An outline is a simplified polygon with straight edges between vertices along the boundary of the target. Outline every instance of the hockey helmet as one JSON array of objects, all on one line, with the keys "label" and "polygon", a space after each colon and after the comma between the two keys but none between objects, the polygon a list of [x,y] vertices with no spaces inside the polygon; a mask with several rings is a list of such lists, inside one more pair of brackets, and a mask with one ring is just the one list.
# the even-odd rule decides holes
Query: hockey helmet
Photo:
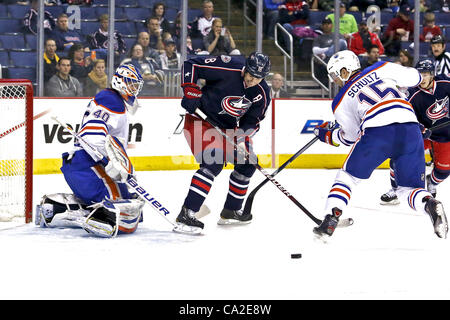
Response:
[{"label": "hockey helmet", "polygon": [[429,43],[434,44],[438,43],[445,44],[445,40],[443,36],[439,34],[438,35],[434,35]]},{"label": "hockey helmet", "polygon": [[245,71],[247,72],[254,77],[259,78],[264,78],[269,74],[271,66],[270,58],[266,55],[260,52],[254,52],[249,55],[247,59],[246,58]]},{"label": "hockey helmet", "polygon": [[421,73],[430,72],[428,73],[434,74],[434,70],[435,68],[433,62],[429,59],[423,59],[425,60],[421,60],[416,64],[415,68]]},{"label": "hockey helmet", "polygon": [[131,64],[125,64],[118,67],[115,73],[112,78],[111,84],[112,88],[116,90],[122,94],[131,97],[135,97],[139,94],[142,89],[144,81],[138,69]]},{"label": "hockey helmet", "polygon": [[[339,79],[344,82],[348,80],[352,73],[361,69],[360,62],[356,54],[349,50],[345,50],[338,52],[331,56],[327,64],[327,69],[329,77],[334,81],[335,79]],[[344,67],[350,75],[345,79],[341,77],[341,71]]]}]

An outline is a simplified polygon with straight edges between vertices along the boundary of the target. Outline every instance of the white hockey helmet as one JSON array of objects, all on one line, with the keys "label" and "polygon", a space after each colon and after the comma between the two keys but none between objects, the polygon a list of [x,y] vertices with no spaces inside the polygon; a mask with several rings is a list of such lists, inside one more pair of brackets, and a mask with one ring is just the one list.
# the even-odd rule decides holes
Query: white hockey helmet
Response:
[{"label": "white hockey helmet", "polygon": [[[360,70],[361,68],[360,62],[358,58],[355,53],[349,50],[344,50],[336,53],[332,56],[330,58],[327,65],[327,69],[329,77],[334,81],[335,79],[339,79],[345,83],[354,71]],[[344,67],[350,75],[345,79],[341,77],[341,71]]]},{"label": "white hockey helmet", "polygon": [[131,64],[124,64],[117,68],[115,73],[112,78],[111,83],[112,88],[116,90],[122,94],[131,97],[136,97],[142,89],[144,81],[139,71]]}]

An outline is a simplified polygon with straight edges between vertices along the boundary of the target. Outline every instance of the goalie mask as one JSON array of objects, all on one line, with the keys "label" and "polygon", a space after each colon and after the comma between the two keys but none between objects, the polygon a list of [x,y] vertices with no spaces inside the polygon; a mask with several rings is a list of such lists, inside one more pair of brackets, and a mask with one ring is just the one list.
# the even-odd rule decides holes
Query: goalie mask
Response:
[{"label": "goalie mask", "polygon": [[139,71],[131,64],[126,64],[118,67],[112,79],[111,84],[112,88],[116,90],[121,94],[126,97],[131,98],[131,102],[133,105],[134,98],[139,94],[142,89],[143,85],[143,79]]},{"label": "goalie mask", "polygon": [[[331,80],[334,81],[337,79],[341,80],[344,83],[349,79],[353,72],[361,69],[360,62],[356,54],[349,50],[346,50],[335,53],[328,61],[327,68],[328,74]],[[346,69],[349,74],[347,78],[341,78],[341,69]]]}]

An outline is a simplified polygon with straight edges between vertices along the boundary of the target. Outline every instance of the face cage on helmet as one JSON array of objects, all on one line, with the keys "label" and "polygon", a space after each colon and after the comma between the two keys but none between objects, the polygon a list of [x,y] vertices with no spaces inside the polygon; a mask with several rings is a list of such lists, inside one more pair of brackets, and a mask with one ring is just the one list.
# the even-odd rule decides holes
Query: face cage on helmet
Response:
[{"label": "face cage on helmet", "polygon": [[122,77],[123,81],[126,87],[127,94],[131,96],[137,96],[140,92],[142,90],[143,84],[143,80],[137,80],[126,77]]}]

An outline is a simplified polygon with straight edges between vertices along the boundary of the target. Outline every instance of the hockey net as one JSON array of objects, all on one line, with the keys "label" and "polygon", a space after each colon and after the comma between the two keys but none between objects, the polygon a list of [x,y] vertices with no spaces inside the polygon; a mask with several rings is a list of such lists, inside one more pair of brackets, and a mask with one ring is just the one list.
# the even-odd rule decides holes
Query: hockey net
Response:
[{"label": "hockey net", "polygon": [[0,79],[0,222],[20,221],[31,222],[32,218],[32,182],[33,142],[33,88],[30,80]]}]

